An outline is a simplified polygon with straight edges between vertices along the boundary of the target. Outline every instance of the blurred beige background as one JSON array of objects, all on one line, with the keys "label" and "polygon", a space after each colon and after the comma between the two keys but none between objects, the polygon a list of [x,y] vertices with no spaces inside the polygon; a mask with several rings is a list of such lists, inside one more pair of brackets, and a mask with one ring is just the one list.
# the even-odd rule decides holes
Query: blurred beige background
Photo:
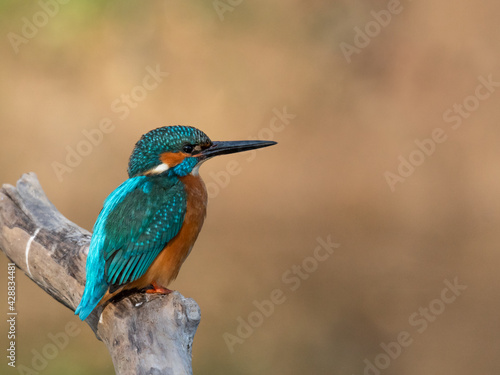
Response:
[{"label": "blurred beige background", "polygon": [[[49,198],[67,218],[90,230],[106,196],[126,178],[127,161],[134,144],[143,133],[160,126],[185,123],[200,128],[214,140],[263,138],[277,140],[280,145],[250,154],[224,156],[205,164],[200,171],[211,191],[207,220],[197,243],[173,287],[199,303],[203,314],[193,347],[194,374],[499,374],[499,251],[498,247],[500,162],[500,86],[498,2],[444,1],[336,1],[240,2],[235,0],[178,2],[155,1],[35,2],[4,1],[0,6],[1,29],[0,142],[0,182],[14,184],[23,172],[35,171]],[[18,271],[17,363],[42,374],[114,374],[105,346],[96,340],[90,329]],[[71,321],[82,331],[52,358],[33,364],[36,358]],[[282,292],[281,302],[265,318],[256,307],[277,289]],[[255,326],[252,333],[229,346],[224,338],[238,336],[238,323],[251,317]],[[331,254],[315,248],[328,238],[340,246]],[[147,77],[148,90],[140,87],[151,69],[157,72],[156,88]],[[0,364],[1,374],[21,373],[8,367],[4,356]],[[109,123],[101,138],[95,133],[102,121]],[[1,305],[6,312],[6,288],[0,288]],[[0,255],[1,274],[6,276],[7,260]],[[285,109],[285,120],[272,120]],[[95,134],[94,144],[90,144],[85,134]],[[6,332],[2,323],[2,341],[6,347]],[[64,173],[54,171],[65,164]]]}]

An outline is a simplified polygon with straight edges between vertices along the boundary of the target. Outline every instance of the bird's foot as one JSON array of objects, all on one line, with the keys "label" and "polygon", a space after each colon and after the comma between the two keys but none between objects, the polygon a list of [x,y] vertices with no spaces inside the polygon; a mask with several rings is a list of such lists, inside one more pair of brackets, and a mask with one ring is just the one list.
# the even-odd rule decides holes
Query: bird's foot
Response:
[{"label": "bird's foot", "polygon": [[147,288],[146,293],[165,294],[169,294],[173,292],[173,291],[169,289],[159,285],[154,281],[150,284],[152,285],[152,289],[148,289]]}]

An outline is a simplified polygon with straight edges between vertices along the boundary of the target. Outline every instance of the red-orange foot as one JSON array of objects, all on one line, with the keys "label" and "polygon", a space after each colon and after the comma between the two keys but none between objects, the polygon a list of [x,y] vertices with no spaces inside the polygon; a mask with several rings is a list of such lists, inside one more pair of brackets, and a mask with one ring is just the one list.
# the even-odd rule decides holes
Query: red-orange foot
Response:
[{"label": "red-orange foot", "polygon": [[173,291],[169,289],[158,285],[154,280],[151,284],[153,288],[154,289],[150,289],[146,290],[146,293],[165,294],[169,294]]}]

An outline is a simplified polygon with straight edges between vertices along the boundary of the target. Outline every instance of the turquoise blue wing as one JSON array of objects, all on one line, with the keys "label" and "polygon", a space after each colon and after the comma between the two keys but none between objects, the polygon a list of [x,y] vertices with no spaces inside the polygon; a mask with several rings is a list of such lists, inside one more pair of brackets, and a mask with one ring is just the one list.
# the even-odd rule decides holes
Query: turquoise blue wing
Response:
[{"label": "turquoise blue wing", "polygon": [[182,225],[186,209],[186,194],[181,182],[176,179],[150,178],[128,193],[121,202],[120,201],[108,215],[104,228],[105,237],[104,244],[104,251],[105,267],[104,271],[105,279],[112,292],[121,286],[134,281],[141,277],[170,240],[178,233]]},{"label": "turquoise blue wing", "polygon": [[139,176],[127,180],[108,196],[95,223],[86,264],[86,283],[84,293],[81,301],[75,312],[83,321],[89,315],[102,298],[108,289],[112,292],[120,287],[141,277],[166,245],[179,231],[182,225],[186,209],[186,194],[182,184],[178,179],[157,178]]}]

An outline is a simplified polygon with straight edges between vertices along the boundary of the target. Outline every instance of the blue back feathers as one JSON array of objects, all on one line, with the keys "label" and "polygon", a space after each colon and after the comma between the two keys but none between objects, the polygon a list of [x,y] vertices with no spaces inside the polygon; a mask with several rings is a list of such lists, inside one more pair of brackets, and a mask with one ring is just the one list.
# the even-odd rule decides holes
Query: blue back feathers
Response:
[{"label": "blue back feathers", "polygon": [[111,286],[110,291],[112,292],[122,285],[136,280],[144,274],[154,260],[165,246],[178,232],[182,225],[186,208],[186,194],[182,184],[178,179],[155,177],[137,177],[133,179],[146,179],[130,192],[108,213],[104,228],[106,236],[104,243],[105,275],[106,282]]}]

